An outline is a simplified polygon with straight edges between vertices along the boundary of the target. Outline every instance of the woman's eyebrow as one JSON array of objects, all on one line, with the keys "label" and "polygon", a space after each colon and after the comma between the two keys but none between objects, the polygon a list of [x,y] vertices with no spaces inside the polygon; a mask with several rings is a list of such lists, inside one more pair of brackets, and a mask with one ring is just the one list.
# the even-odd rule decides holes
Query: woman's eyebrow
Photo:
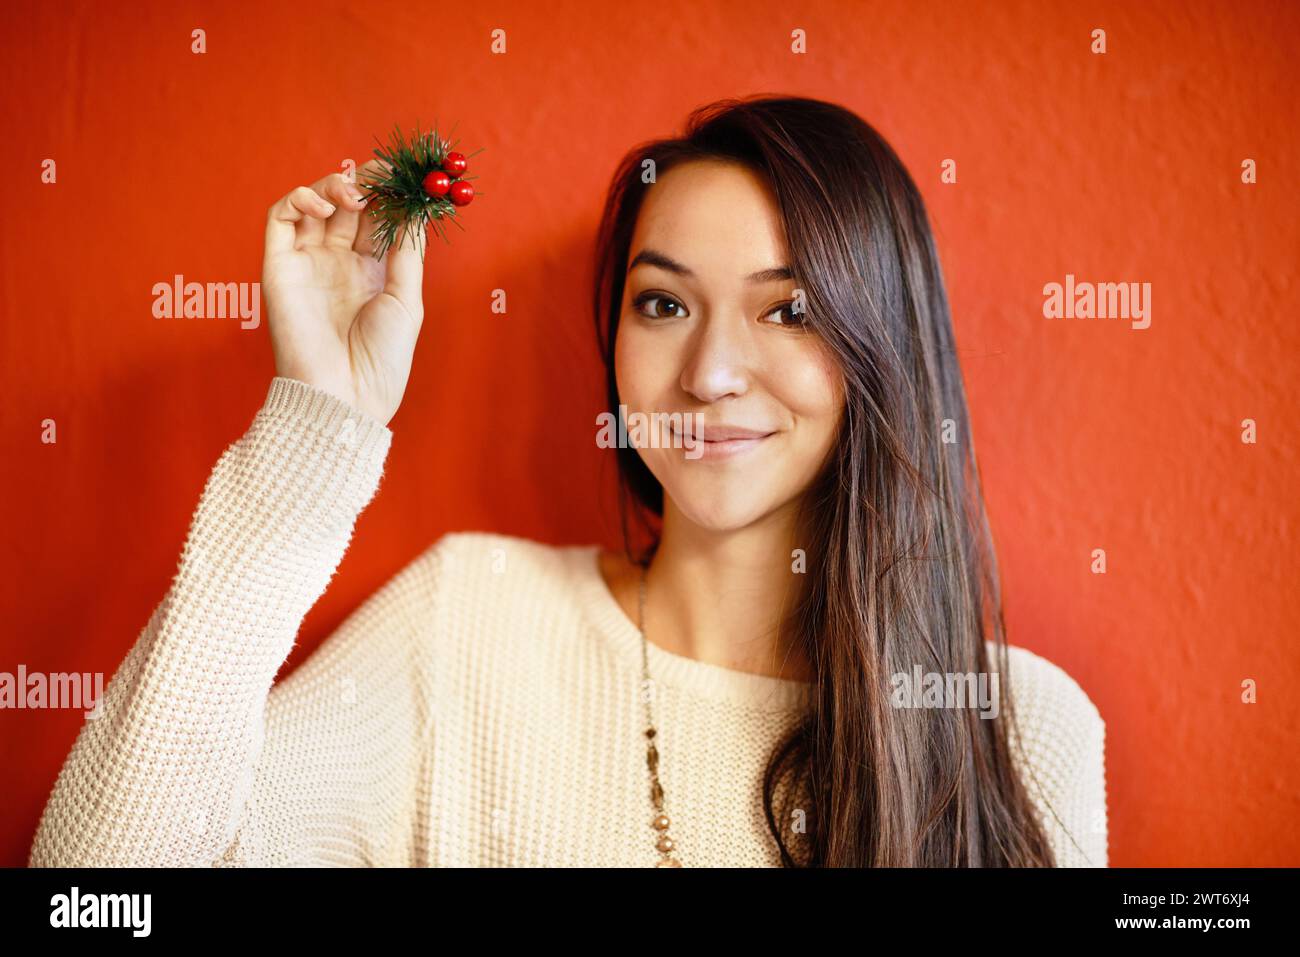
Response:
[{"label": "woman's eyebrow", "polygon": [[755,272],[746,277],[747,281],[753,283],[762,283],[788,280],[794,278],[790,267],[784,265],[773,267]]},{"label": "woman's eyebrow", "polygon": [[[628,272],[640,264],[652,265],[688,278],[695,278],[695,274],[689,268],[657,250],[648,247],[641,250],[629,263]],[[788,266],[783,265],[757,271],[744,278],[749,282],[756,283],[790,280],[794,275]]]},{"label": "woman's eyebrow", "polygon": [[694,273],[687,267],[668,256],[656,250],[647,247],[641,250],[629,263],[628,272],[640,264],[652,265],[688,278],[694,278]]}]

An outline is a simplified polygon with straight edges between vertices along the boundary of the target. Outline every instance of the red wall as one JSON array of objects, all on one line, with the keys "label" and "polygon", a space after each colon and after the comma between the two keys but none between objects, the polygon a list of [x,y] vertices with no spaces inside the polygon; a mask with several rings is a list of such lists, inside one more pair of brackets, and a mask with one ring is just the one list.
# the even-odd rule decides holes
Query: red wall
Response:
[{"label": "red wall", "polygon": [[[484,190],[447,247],[432,246],[426,281],[427,318],[385,479],[329,592],[308,618],[293,666],[364,597],[444,530],[491,529],[557,542],[614,541],[610,460],[592,442],[601,381],[586,304],[592,234],[608,174],[630,144],[676,130],[691,107],[722,96],[775,91],[831,98],[859,111],[897,147],[929,201],[944,261],[1006,592],[1011,639],[1060,663],[1083,685],[1107,719],[1112,865],[1300,865],[1296,563],[1297,154],[1294,66],[1300,14],[1293,3],[893,3],[417,4],[145,4],[127,16],[111,4],[39,3],[6,15],[0,93],[6,179],[0,242],[0,523],[0,671],[102,671],[109,677],[168,586],[190,517],[211,464],[251,421],[274,371],[265,327],[242,331],[237,321],[153,319],[151,287],[180,273],[195,281],[259,281],[265,210],[279,196],[368,153],[394,124],[455,123]],[[78,711],[0,711],[0,864],[22,864],[49,788],[82,719]],[[1152,325],[1044,319],[1042,287],[1070,273],[1081,280],[1151,282]],[[488,52],[492,29],[507,30],[507,54]],[[1090,31],[1105,28],[1109,52],[1090,53]],[[789,52],[793,28],[807,31],[807,55]],[[1108,573],[1090,573],[1092,549],[1106,549]],[[1240,703],[1242,680],[1258,682],[1258,704]],[[193,28],[206,29],[208,53],[190,53]],[[496,288],[509,294],[507,316],[488,309]],[[939,182],[945,158],[958,161],[958,183]],[[57,420],[57,444],[39,441],[44,418]],[[1242,419],[1258,422],[1258,443],[1240,441]],[[1258,162],[1258,183],[1240,182],[1244,158]],[[45,158],[57,160],[57,184],[39,181]]]}]

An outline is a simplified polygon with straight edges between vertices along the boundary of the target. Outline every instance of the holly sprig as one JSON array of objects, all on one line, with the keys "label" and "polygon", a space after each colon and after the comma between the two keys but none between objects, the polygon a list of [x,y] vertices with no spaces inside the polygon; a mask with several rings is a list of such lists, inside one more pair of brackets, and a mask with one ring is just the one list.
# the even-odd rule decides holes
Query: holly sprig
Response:
[{"label": "holly sprig", "polygon": [[[359,185],[365,192],[366,212],[375,221],[371,237],[376,259],[381,259],[393,245],[400,249],[409,231],[414,228],[431,230],[448,243],[445,225],[448,221],[464,230],[456,217],[457,207],[467,205],[477,192],[467,181],[476,178],[463,175],[468,158],[453,151],[458,141],[442,138],[435,125],[433,132],[421,133],[417,125],[409,141],[404,137],[399,125],[395,127],[387,145],[376,139],[380,146],[372,152],[385,166],[383,172],[371,171]],[[440,194],[436,188],[432,193],[426,185],[432,173],[445,170],[449,166],[450,189]],[[461,165],[459,173],[455,170],[458,158]]]}]

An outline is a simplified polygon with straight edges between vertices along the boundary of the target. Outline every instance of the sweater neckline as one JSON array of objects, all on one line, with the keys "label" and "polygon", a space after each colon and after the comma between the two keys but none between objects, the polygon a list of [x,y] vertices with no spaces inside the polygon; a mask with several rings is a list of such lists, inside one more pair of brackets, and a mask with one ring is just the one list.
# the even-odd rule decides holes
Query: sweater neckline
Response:
[{"label": "sweater neckline", "polygon": [[[668,651],[652,641],[647,642],[647,657],[651,679],[665,686],[677,688],[695,696],[729,703],[759,711],[784,712],[800,711],[807,707],[811,683],[735,670]],[[634,668],[639,680],[641,672],[641,631],[625,612],[606,584],[599,566],[600,545],[587,545],[574,548],[574,575],[581,603],[589,621],[623,663]]]}]

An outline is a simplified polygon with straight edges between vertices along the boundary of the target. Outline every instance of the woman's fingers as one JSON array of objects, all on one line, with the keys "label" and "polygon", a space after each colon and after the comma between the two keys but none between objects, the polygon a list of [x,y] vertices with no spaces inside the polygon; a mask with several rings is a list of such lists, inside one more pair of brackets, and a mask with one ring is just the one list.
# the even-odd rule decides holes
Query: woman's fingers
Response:
[{"label": "woman's fingers", "polygon": [[[354,210],[358,207],[343,190],[344,181],[341,173],[332,173],[313,183],[310,189],[316,193],[331,210],[330,216],[322,218],[304,218],[297,223],[296,241],[299,246],[320,245],[325,243],[328,223],[333,222],[334,217],[347,210]],[[355,215],[351,224],[355,230]]]},{"label": "woman's fingers", "polygon": [[362,191],[354,184],[349,182],[339,173],[326,177],[318,191],[337,207],[337,211],[328,220],[325,227],[324,240],[325,244],[351,250],[355,241],[361,212],[364,208]]},{"label": "woman's fingers", "polygon": [[[309,187],[297,187],[273,206],[268,217],[267,252],[291,250],[297,245],[320,243],[352,249],[362,255],[373,256],[373,221],[363,214],[362,190],[334,172]],[[408,227],[399,247],[395,242],[384,255],[385,273],[384,291],[398,299],[417,318],[422,317],[423,258],[427,245],[427,231]],[[386,169],[386,165],[375,158],[359,168],[360,181]]]},{"label": "woman's fingers", "polygon": [[321,197],[313,188],[301,186],[291,191],[275,203],[269,209],[264,250],[269,254],[292,251],[304,225],[314,223],[323,236],[325,219],[335,212],[334,205]]},{"label": "woman's fingers", "polygon": [[357,184],[350,182],[340,173],[329,174],[310,186],[297,187],[274,204],[268,212],[266,243],[267,252],[281,252],[293,249],[296,245],[323,244],[351,249],[366,255],[373,255],[374,248],[371,238],[374,223],[365,213],[365,194],[360,185],[386,171],[389,165],[375,157],[358,168]]}]

